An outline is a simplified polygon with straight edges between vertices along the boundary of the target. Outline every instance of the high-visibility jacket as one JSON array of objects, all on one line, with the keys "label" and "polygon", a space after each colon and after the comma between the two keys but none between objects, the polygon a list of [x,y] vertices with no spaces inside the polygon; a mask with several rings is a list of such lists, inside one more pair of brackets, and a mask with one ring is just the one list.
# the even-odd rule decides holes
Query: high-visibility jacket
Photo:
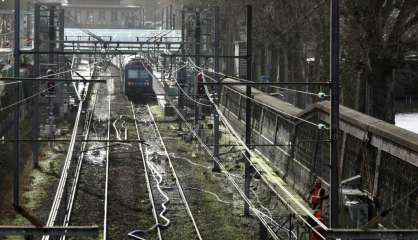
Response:
[{"label": "high-visibility jacket", "polygon": [[[322,210],[320,209],[316,210],[314,210],[313,214],[319,221],[324,222],[323,216],[322,214]],[[322,240],[322,238],[313,230],[311,230],[309,240]],[[315,224],[316,225],[312,226],[314,229],[322,235],[323,231],[323,230],[319,225]]]},{"label": "high-visibility jacket", "polygon": [[325,190],[323,188],[319,188],[317,189],[313,189],[311,192],[311,197],[310,202],[313,208],[321,203],[322,199],[323,198],[325,194]]}]

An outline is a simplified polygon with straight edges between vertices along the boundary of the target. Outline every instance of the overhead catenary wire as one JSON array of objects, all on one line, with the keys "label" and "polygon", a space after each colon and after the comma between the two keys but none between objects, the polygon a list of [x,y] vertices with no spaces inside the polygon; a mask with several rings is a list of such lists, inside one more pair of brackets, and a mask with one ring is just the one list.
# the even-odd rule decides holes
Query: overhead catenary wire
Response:
[{"label": "overhead catenary wire", "polygon": [[[317,124],[304,120],[307,122],[315,126],[317,126]],[[321,227],[325,227],[326,230],[326,226],[318,221],[319,222]],[[289,207],[293,208],[283,199],[281,200],[285,201],[283,202],[289,205]],[[274,190],[275,193],[280,197],[278,193]],[[304,208],[304,206],[302,205],[298,206]],[[293,209],[296,214],[297,214],[296,210]],[[204,78],[206,75],[207,74],[203,74]],[[225,118],[222,113],[221,112],[221,116],[223,116]],[[269,187],[273,190],[273,189],[270,185]],[[245,143],[243,146],[246,147]],[[204,88],[207,90],[207,87]],[[314,228],[313,231],[316,231]],[[209,95],[209,99],[211,99],[210,97]],[[310,217],[313,217],[313,215],[311,214],[312,216]],[[307,220],[303,219],[301,220],[305,220],[305,221]],[[213,101],[212,104],[214,104]],[[314,220],[316,220],[315,217]],[[303,120],[305,119],[300,119]],[[266,180],[265,182],[267,183]],[[233,135],[235,135],[234,133]],[[219,109],[218,110],[219,112]]]},{"label": "overhead catenary wire", "polygon": [[[172,72],[171,71],[171,76],[180,90],[188,99],[197,104],[200,105],[208,107],[211,107],[211,105],[203,103],[197,100],[196,100],[187,93],[179,83],[177,79],[174,75],[177,71],[179,71],[184,68],[187,67],[187,64],[184,65]],[[145,60],[149,63],[152,63],[147,59]]]},{"label": "overhead catenary wire", "polygon": [[[309,124],[321,129],[325,127],[321,124],[318,124],[307,120],[296,116],[277,109],[274,109],[274,111],[276,111],[282,114],[295,119]],[[246,96],[246,95],[229,86],[226,87],[228,88],[245,98],[249,98],[253,101],[263,106],[265,106],[269,108],[271,108],[272,107],[254,98]],[[200,71],[200,72],[203,76],[208,78],[212,80],[213,81],[215,81],[216,80],[203,72],[205,71]],[[195,71],[199,72],[196,68]]]},{"label": "overhead catenary wire", "polygon": [[[10,104],[4,107],[0,108],[0,112],[6,111],[7,110],[15,106],[20,104],[24,104],[29,100],[38,96],[45,92],[58,86],[63,84],[63,82],[61,82],[54,85],[41,90],[34,94],[30,96]],[[45,78],[58,75],[64,73],[74,71],[72,70],[67,70],[57,73],[52,73],[54,74],[45,75],[38,78]]]},{"label": "overhead catenary wire", "polygon": [[212,107],[212,105],[200,102],[201,101],[196,100],[187,93],[179,83],[176,77],[174,76],[172,76],[172,80],[173,79],[180,90],[188,99],[195,103],[199,105],[208,107]]},{"label": "overhead catenary wire", "polygon": [[[267,181],[261,174],[262,173],[258,172],[262,177],[264,182],[268,185],[270,189],[272,189],[274,193],[278,196],[285,205],[292,211],[306,224],[310,227],[312,231],[316,232],[319,236],[325,239],[318,231],[308,223],[308,222],[303,216],[299,215],[297,211],[282,197],[279,194]],[[210,150],[203,142],[197,134],[190,126],[189,124],[184,117],[171,101],[169,98],[169,102],[176,112],[182,119],[186,124],[186,125],[193,134],[198,140],[201,144],[218,164],[222,165],[212,154]],[[315,221],[319,222],[319,225],[324,227],[324,230],[328,228],[320,222],[302,205],[298,206],[301,207],[305,209],[311,216]],[[250,205],[250,209],[256,209],[255,207],[251,207],[252,205],[253,204],[248,204]],[[263,224],[267,222],[261,219],[260,220]],[[239,192],[241,191],[239,187],[237,185],[237,189]],[[241,193],[245,196],[241,196],[245,199],[246,197],[244,193]],[[246,147],[244,143],[244,145],[240,144],[240,146]],[[221,168],[222,170],[227,172],[227,170]],[[269,231],[269,227],[265,225],[267,229]],[[289,194],[286,189],[283,190]],[[256,169],[254,165],[250,162],[255,169]],[[262,218],[261,216],[257,216],[257,217]],[[243,151],[246,149],[242,150],[242,149],[239,151]],[[273,234],[275,234],[273,230],[272,229]],[[316,125],[317,124],[311,123],[312,124]],[[207,90],[207,87],[204,88]],[[204,77],[206,76],[205,74]]]},{"label": "overhead catenary wire", "polygon": [[[224,78],[229,78],[237,80],[242,81],[249,83],[257,83],[243,78],[232,76],[227,75],[221,72],[216,72],[213,70],[208,68],[204,68],[196,65],[192,59],[190,58],[188,58],[188,62],[192,65],[192,67],[202,71],[205,72],[213,73],[217,75],[221,76]],[[321,98],[323,97],[321,92],[316,93],[312,92],[294,89],[281,87],[277,86],[267,86],[276,89],[304,94],[309,95],[315,96]],[[306,83],[309,84],[309,82]]]},{"label": "overhead catenary wire", "polygon": [[4,86],[9,85],[18,84],[22,82],[20,81],[16,81],[14,82],[0,83],[0,86]]},{"label": "overhead catenary wire", "polygon": [[[248,199],[235,181],[221,162],[212,154],[211,150],[207,147],[203,141],[196,132],[190,125],[185,118],[173,103],[169,99],[169,103],[173,108],[177,114],[182,120],[185,124],[191,133],[194,135],[201,145],[204,148],[211,158],[218,163],[222,171],[227,177],[234,187],[238,192],[243,200],[249,205],[251,209],[254,209],[253,205],[249,199]],[[271,235],[275,240],[279,240],[279,238],[272,229],[268,225],[264,219],[264,218],[259,215],[260,214],[255,213],[256,215],[262,223],[267,229]]]},{"label": "overhead catenary wire", "polygon": [[[304,222],[309,226],[311,230],[318,234],[322,239],[327,239],[317,230],[302,216],[296,211],[296,209],[283,198],[271,184],[270,185],[265,177],[249,158],[247,158],[245,154],[243,154],[246,159],[263,180],[263,181],[281,200],[288,208],[292,211]],[[230,132],[236,138],[236,142],[240,144],[251,156],[256,158],[255,154],[249,148],[243,141],[240,136],[233,128],[230,124],[227,119],[219,108],[219,106],[215,104],[209,92],[207,87],[205,85],[205,90],[207,94],[209,99],[214,105],[215,109],[218,113],[222,121]],[[306,214],[312,219],[313,219],[318,226],[327,231],[328,227],[321,222],[304,206],[299,202],[295,201],[299,208],[303,209]],[[280,186],[283,191],[289,196],[292,194],[285,188]],[[268,172],[267,169],[262,168],[264,172]],[[203,75],[203,79],[205,79],[205,75]]]},{"label": "overhead catenary wire", "polygon": [[[220,167],[222,171],[227,177],[236,189],[240,195],[243,200],[250,206],[250,210],[255,208],[251,201],[240,188],[233,178],[229,173],[222,163],[215,157],[209,148],[203,141],[196,132],[190,125],[187,121],[186,119],[168,97],[168,102],[173,108],[177,114],[179,116],[189,129],[190,132],[194,135],[201,145],[207,152],[212,159],[219,164]],[[262,216],[256,212],[254,212],[257,217],[258,217],[260,221],[266,228],[269,232],[273,239],[278,240],[279,240],[279,238],[271,227],[270,227]]]},{"label": "overhead catenary wire", "polygon": [[42,90],[38,92],[37,93],[30,96],[19,101],[17,101],[4,107],[0,108],[0,112],[6,111],[7,110],[11,108],[20,104],[24,104],[25,103],[29,100],[35,97],[40,95],[45,92],[56,87],[58,85],[60,85],[64,83],[59,83],[54,86],[49,87]]}]

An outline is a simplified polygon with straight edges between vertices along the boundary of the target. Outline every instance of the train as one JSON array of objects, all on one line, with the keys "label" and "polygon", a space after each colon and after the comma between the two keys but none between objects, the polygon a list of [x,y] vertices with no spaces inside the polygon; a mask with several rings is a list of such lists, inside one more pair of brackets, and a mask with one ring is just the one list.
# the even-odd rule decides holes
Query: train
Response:
[{"label": "train", "polygon": [[124,61],[122,66],[123,70],[122,73],[123,77],[124,91],[125,95],[130,99],[134,99],[147,98],[153,94],[153,73],[152,68],[143,58],[137,57],[127,57]]}]

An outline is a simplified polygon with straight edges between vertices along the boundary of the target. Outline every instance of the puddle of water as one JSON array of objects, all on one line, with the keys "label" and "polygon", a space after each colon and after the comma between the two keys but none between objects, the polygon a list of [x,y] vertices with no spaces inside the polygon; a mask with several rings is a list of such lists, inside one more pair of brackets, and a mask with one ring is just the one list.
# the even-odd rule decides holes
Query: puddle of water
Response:
[{"label": "puddle of water", "polygon": [[406,129],[413,132],[418,133],[418,113],[400,113],[395,115],[395,125],[402,128]]},{"label": "puddle of water", "polygon": [[87,151],[85,155],[85,161],[93,165],[98,165],[102,166],[105,164],[106,154],[106,146],[105,144],[101,144],[97,143],[95,144],[89,144]]}]

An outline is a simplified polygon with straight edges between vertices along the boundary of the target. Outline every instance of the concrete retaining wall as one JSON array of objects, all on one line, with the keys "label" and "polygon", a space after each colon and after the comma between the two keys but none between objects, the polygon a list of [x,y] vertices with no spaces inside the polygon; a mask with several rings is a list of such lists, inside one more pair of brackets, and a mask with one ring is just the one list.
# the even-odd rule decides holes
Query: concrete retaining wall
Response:
[{"label": "concrete retaining wall", "polygon": [[[418,135],[345,107],[341,106],[339,161],[341,180],[361,174],[361,188],[371,202],[371,206],[377,206],[368,214],[372,215],[374,210],[380,211],[390,208],[393,204],[397,204],[394,210],[383,220],[383,224],[390,227],[411,228],[418,228],[418,194],[416,190],[418,183]],[[330,102],[319,102],[304,110],[261,92],[253,88],[253,107],[252,117],[253,135],[252,140],[254,144],[274,144],[282,146],[268,146],[255,148],[258,152],[268,158],[276,172],[281,176],[303,196],[307,196],[313,179],[317,176],[322,178],[327,188],[329,180],[329,130],[321,130],[315,124],[321,123],[328,126],[330,107]],[[224,88],[221,101],[223,113],[244,138],[245,98],[242,94],[246,92],[242,86]]]}]

